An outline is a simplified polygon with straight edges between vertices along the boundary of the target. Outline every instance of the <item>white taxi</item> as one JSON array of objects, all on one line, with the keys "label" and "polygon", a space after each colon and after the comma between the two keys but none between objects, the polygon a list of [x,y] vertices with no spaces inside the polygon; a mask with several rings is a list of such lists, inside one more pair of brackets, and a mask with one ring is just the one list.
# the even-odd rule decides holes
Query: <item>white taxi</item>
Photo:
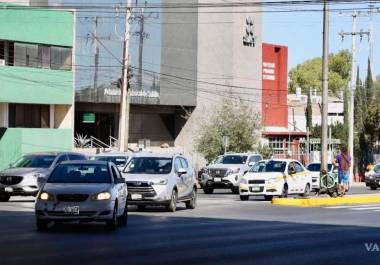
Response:
[{"label": "white taxi", "polygon": [[308,196],[310,193],[312,180],[310,172],[306,170],[304,166],[296,160],[284,159],[275,159],[271,160],[263,160],[257,163],[241,178],[239,188],[240,199],[244,201],[249,199],[250,196],[264,196],[266,200],[271,200],[273,196],[287,197],[291,194],[297,195]]}]

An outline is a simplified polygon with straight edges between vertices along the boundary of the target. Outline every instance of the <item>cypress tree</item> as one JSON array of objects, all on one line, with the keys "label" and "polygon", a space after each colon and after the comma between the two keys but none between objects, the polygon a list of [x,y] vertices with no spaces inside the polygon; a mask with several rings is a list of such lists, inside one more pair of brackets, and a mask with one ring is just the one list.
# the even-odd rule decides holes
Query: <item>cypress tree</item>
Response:
[{"label": "cypress tree", "polygon": [[307,100],[307,104],[305,112],[306,120],[306,125],[309,129],[310,131],[313,127],[312,122],[312,108],[311,95],[311,91],[309,91]]}]

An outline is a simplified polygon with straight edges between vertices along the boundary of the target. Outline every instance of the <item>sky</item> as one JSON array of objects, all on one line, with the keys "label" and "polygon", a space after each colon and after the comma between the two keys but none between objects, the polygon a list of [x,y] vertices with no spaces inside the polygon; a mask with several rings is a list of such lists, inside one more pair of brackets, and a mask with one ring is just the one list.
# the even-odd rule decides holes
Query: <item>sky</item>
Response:
[{"label": "sky", "polygon": [[[289,70],[308,59],[322,55],[322,36],[323,16],[322,12],[287,12],[283,13],[277,12],[263,12],[263,41],[270,43],[280,44],[288,46],[289,52],[289,60],[288,64]],[[339,34],[342,30],[348,32],[352,32],[352,17],[348,17],[340,16],[338,11],[330,12],[330,39],[329,43],[330,47],[329,51],[334,53],[342,49],[349,49],[351,52],[351,37],[347,36],[343,42]],[[368,38],[364,37],[362,41],[357,36],[357,53],[356,57],[360,70],[361,79],[365,78],[367,69],[368,51]],[[380,13],[374,15],[374,77],[380,74],[380,51],[375,48],[380,46]],[[363,29],[364,31],[368,31],[368,17],[358,17],[357,30]],[[348,7],[362,8],[369,6],[365,4],[349,5]],[[297,6],[296,8],[303,10],[311,7],[303,6]],[[335,5],[331,8],[342,7],[342,5]],[[285,7],[277,10],[285,10],[288,8]],[[312,8],[320,8],[320,6],[315,6]],[[375,6],[380,7],[380,3]],[[291,7],[292,11],[295,7]]]}]

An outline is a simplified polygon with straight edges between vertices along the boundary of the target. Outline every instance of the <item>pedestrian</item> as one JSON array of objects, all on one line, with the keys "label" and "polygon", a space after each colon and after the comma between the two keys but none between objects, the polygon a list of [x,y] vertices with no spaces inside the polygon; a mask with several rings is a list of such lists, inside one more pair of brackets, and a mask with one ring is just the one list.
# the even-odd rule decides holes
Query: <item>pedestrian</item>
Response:
[{"label": "pedestrian", "polygon": [[334,162],[335,165],[338,165],[338,174],[339,190],[340,196],[344,196],[346,191],[347,189],[348,191],[349,183],[349,172],[351,165],[351,158],[348,153],[347,151],[347,147],[342,145],[340,154],[338,155],[337,156]]}]

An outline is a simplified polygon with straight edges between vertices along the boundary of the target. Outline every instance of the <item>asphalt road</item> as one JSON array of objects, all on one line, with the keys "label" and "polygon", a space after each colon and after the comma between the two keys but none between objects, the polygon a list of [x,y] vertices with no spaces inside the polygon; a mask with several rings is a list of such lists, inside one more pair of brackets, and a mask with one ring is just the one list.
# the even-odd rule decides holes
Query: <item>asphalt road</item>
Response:
[{"label": "asphalt road", "polygon": [[[24,264],[32,265],[69,264],[191,264],[264,264],[309,264],[350,264],[371,265],[380,263],[380,251],[367,251],[366,247],[380,245],[380,205],[347,206],[318,208],[294,208],[274,206],[260,198],[244,202],[240,201],[237,195],[233,195],[224,190],[212,195],[199,194],[198,208],[194,210],[187,210],[180,204],[177,213],[168,213],[159,208],[149,208],[143,212],[131,208],[128,227],[109,233],[102,224],[68,224],[61,227],[52,227],[48,232],[40,233],[35,229],[32,197],[25,198],[17,197],[7,203],[0,203],[0,265]],[[364,187],[352,187],[351,193],[370,193]]]}]

